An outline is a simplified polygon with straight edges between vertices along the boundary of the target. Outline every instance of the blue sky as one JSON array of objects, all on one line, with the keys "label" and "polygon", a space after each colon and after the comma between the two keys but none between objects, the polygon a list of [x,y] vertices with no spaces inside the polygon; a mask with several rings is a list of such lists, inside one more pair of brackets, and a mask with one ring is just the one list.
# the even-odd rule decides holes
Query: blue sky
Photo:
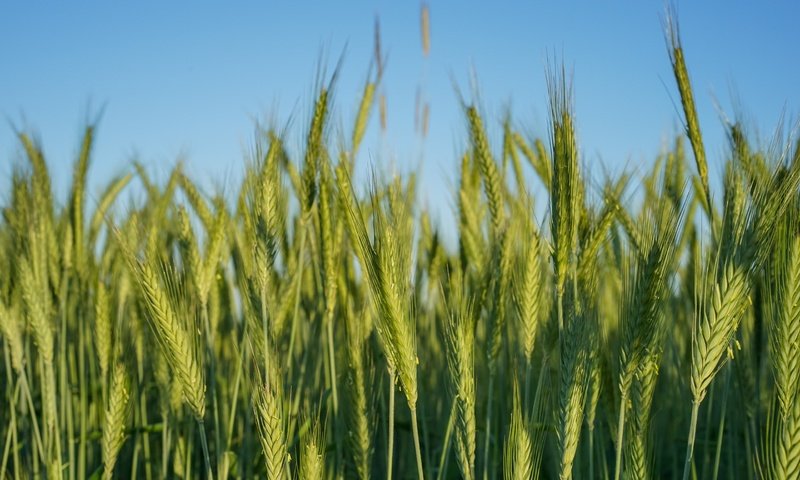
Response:
[{"label": "blue sky", "polygon": [[[467,136],[452,81],[469,97],[471,72],[475,71],[490,133],[496,134],[503,113],[509,105],[517,125],[528,134],[547,136],[546,64],[554,58],[562,59],[574,74],[575,109],[582,160],[596,181],[604,169],[639,168],[650,163],[680,126],[677,102],[662,26],[664,1],[484,2],[431,0],[431,55],[423,58],[419,30],[420,3],[411,1],[267,2],[58,2],[9,2],[0,7],[0,114],[9,121],[0,124],[0,195],[7,188],[12,162],[20,157],[12,126],[34,129],[42,140],[60,193],[65,193],[83,124],[104,107],[90,178],[91,193],[97,193],[104,180],[130,168],[130,159],[137,158],[161,179],[180,155],[191,174],[208,188],[222,187],[232,193],[253,138],[255,121],[276,118],[281,125],[291,118],[294,131],[288,145],[300,151],[313,99],[315,76],[321,58],[330,71],[344,50],[344,61],[335,95],[333,135],[342,127],[348,134],[372,54],[374,16],[380,17],[383,50],[389,55],[383,86],[388,102],[388,132],[383,138],[374,120],[367,134],[359,165],[421,171],[421,201],[432,208],[447,229],[458,155]],[[797,2],[685,1],[676,3],[679,22],[713,174],[718,174],[726,146],[718,110],[733,116],[737,102],[760,138],[769,139],[781,116],[795,121],[800,103],[800,64],[796,61],[800,35],[796,25],[800,12]],[[414,103],[418,87],[431,105],[429,137],[423,142],[414,132]]]}]

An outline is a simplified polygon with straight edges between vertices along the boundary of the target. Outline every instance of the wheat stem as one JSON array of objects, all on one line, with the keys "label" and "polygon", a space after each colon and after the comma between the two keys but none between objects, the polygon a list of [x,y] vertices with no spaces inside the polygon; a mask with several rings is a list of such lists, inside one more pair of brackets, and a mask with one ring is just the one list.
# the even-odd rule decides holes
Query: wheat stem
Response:
[{"label": "wheat stem", "polygon": [[441,480],[443,478],[447,478],[447,471],[450,448],[452,441],[452,437],[458,405],[458,398],[454,396],[449,415],[441,452],[437,476],[437,480]]},{"label": "wheat stem", "polygon": [[394,440],[395,405],[395,376],[394,369],[390,368],[389,371],[389,393],[388,428],[387,453],[387,479],[392,479]]},{"label": "wheat stem", "polygon": [[486,423],[484,444],[483,453],[484,466],[483,467],[483,479],[488,480],[488,475],[490,464],[490,450],[491,438],[492,418],[494,383],[495,380],[494,375],[490,375],[488,387],[488,397],[486,415]]},{"label": "wheat stem", "polygon": [[625,417],[627,401],[627,393],[623,392],[620,398],[620,402],[616,440],[616,458],[614,478],[615,480],[619,480],[622,472],[622,446],[624,433]]},{"label": "wheat stem", "polygon": [[423,465],[420,444],[418,421],[416,408],[412,408],[411,413],[412,433],[413,437],[415,450],[418,478],[421,480],[424,480]]},{"label": "wheat stem", "polygon": [[683,480],[688,480],[690,474],[692,462],[695,440],[698,414],[700,403],[699,401],[693,401],[692,406],[692,410],[690,420],[690,426],[687,441],[686,459],[685,460],[683,475]]},{"label": "wheat stem", "polygon": [[722,447],[724,433],[725,431],[726,416],[729,392],[731,372],[731,366],[726,364],[725,382],[723,390],[723,396],[720,414],[720,421],[719,425],[716,446],[715,456],[712,479],[716,480],[718,478]]}]

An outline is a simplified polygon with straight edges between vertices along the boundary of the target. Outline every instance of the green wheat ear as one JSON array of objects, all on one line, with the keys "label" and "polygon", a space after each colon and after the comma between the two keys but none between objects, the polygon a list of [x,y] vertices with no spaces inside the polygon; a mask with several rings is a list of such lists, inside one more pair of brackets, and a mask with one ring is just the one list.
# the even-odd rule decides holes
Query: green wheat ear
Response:
[{"label": "green wheat ear", "polygon": [[492,232],[493,238],[499,239],[501,231],[504,227],[505,217],[505,208],[502,196],[503,189],[502,180],[495,161],[490,151],[482,120],[475,106],[469,106],[466,110],[475,157],[483,178],[491,216]]},{"label": "green wheat ear", "polygon": [[767,294],[772,308],[769,335],[770,362],[775,380],[775,386],[781,418],[786,419],[789,415],[797,396],[800,361],[800,238],[797,234],[797,210],[793,209],[789,214],[789,218],[784,222],[778,235],[773,264],[775,283],[775,287],[768,290]]},{"label": "green wheat ear", "polygon": [[529,423],[523,415],[518,386],[515,382],[513,389],[513,399],[510,425],[504,449],[504,480],[523,480],[533,478],[534,474],[533,467],[533,455],[534,455]]},{"label": "green wheat ear", "polygon": [[178,317],[176,306],[172,303],[154,270],[147,262],[137,259],[134,253],[121,237],[119,231],[116,234],[130,269],[136,279],[145,306],[148,312],[152,327],[170,365],[179,382],[183,398],[197,420],[201,422],[205,415],[205,404],[206,384],[201,366],[196,356],[197,352],[196,338],[187,327],[188,323]]},{"label": "green wheat ear", "polygon": [[448,357],[448,365],[451,381],[451,388],[455,397],[456,413],[455,429],[457,457],[463,478],[470,480],[475,478],[476,420],[475,412],[476,396],[476,389],[474,371],[475,358],[474,351],[474,333],[473,316],[469,302],[463,293],[463,278],[456,273],[450,280],[452,309],[447,325],[446,342]]},{"label": "green wheat ear", "polygon": [[344,314],[347,340],[347,356],[348,360],[347,383],[347,391],[349,400],[347,418],[350,432],[348,437],[355,470],[358,478],[364,480],[370,478],[370,468],[373,448],[372,443],[373,428],[372,423],[374,414],[370,411],[371,403],[369,397],[371,392],[367,389],[371,386],[370,366],[367,345],[367,336],[369,332],[365,324],[366,309],[357,313],[352,311],[350,303]]},{"label": "green wheat ear", "polygon": [[254,401],[254,406],[260,441],[265,459],[268,480],[278,480],[284,478],[289,458],[286,441],[286,421],[281,392],[278,384],[264,384],[256,389]]},{"label": "green wheat ear", "polygon": [[681,45],[677,21],[671,13],[667,18],[667,33],[668,49],[674,75],[679,91],[684,114],[686,130],[693,150],[704,197],[704,203],[707,207],[709,216],[713,219],[713,205],[709,186],[708,169],[705,151],[687,67],[685,61],[683,49]]},{"label": "green wheat ear", "polygon": [[573,120],[571,90],[563,65],[559,73],[554,73],[548,80],[548,88],[550,100],[550,117],[552,128],[552,136],[551,140],[553,171],[550,201],[551,232],[553,240],[553,259],[556,282],[556,290],[559,297],[563,296],[571,261],[575,251],[577,239],[579,207],[582,203],[582,196],[574,125]]},{"label": "green wheat ear", "polygon": [[312,424],[309,431],[307,431],[301,444],[299,472],[299,478],[302,480],[315,480],[325,478],[325,446],[322,439],[324,438],[319,425],[319,419],[311,419]]},{"label": "green wheat ear", "polygon": [[125,430],[127,425],[130,411],[130,395],[131,381],[124,363],[116,362],[111,378],[111,386],[108,403],[105,412],[102,441],[102,454],[104,466],[103,479],[112,479],[118,454],[126,438]]}]

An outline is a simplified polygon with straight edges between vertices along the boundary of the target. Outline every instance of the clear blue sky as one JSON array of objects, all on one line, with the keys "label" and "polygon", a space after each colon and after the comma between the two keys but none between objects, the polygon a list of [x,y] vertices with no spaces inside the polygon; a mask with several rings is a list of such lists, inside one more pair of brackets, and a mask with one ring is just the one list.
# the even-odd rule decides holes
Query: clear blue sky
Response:
[{"label": "clear blue sky", "polygon": [[[665,46],[662,24],[664,1],[484,2],[431,0],[431,56],[422,56],[419,28],[420,3],[414,1],[240,2],[45,2],[6,2],[0,9],[0,114],[11,122],[0,124],[0,195],[7,189],[12,162],[20,156],[11,125],[33,129],[40,135],[61,195],[65,192],[82,125],[104,106],[90,179],[92,194],[113,174],[127,170],[134,155],[161,179],[178,156],[184,154],[190,173],[204,185],[225,187],[231,193],[243,167],[243,156],[252,142],[255,119],[294,120],[290,146],[300,149],[312,102],[315,74],[321,57],[331,69],[347,46],[335,99],[334,126],[349,130],[373,50],[374,16],[380,17],[383,49],[389,56],[383,87],[388,99],[388,134],[382,141],[376,121],[372,123],[363,148],[362,169],[370,162],[381,168],[393,161],[399,170],[421,168],[421,200],[435,209],[447,229],[458,155],[467,135],[451,80],[470,93],[470,71],[475,70],[490,131],[496,133],[504,109],[511,104],[514,119],[526,132],[547,136],[545,65],[555,55],[573,69],[578,136],[584,164],[600,179],[599,161],[612,170],[649,164],[679,126],[676,93]],[[715,100],[731,116],[735,97],[762,138],[769,138],[781,115],[796,120],[800,99],[800,65],[797,61],[800,9],[798,2],[680,1],[676,7],[713,173],[718,174],[726,146]],[[420,86],[431,106],[430,135],[423,144],[413,131],[414,94]]]}]

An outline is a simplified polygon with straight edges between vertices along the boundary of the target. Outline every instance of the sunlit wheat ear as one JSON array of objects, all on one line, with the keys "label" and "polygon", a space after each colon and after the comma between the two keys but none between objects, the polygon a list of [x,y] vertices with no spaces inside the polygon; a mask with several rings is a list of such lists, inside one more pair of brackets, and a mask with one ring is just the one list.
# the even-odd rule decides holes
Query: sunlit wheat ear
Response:
[{"label": "sunlit wheat ear", "polygon": [[24,359],[23,344],[23,332],[18,311],[16,308],[8,308],[0,299],[0,332],[8,350],[10,351],[11,363],[13,369],[18,373],[22,373]]},{"label": "sunlit wheat ear", "polygon": [[449,372],[451,379],[451,388],[455,396],[456,408],[456,416],[455,431],[457,456],[462,477],[469,480],[475,478],[476,418],[475,414],[476,392],[474,369],[474,329],[472,313],[468,301],[460,291],[463,287],[459,284],[464,281],[457,275],[451,280],[455,293],[451,292],[454,311],[450,312],[447,326],[446,339]]},{"label": "sunlit wheat ear", "polygon": [[481,203],[479,199],[480,192],[478,187],[471,177],[471,158],[469,154],[464,154],[461,159],[460,180],[458,195],[457,199],[458,203],[459,239],[462,261],[466,267],[477,272],[483,271],[485,260],[485,251],[482,227],[482,214],[480,210]]},{"label": "sunlit wheat ear", "polygon": [[517,132],[512,132],[512,138],[513,142],[526,158],[533,168],[537,175],[549,192],[552,181],[552,164],[546,151],[544,144],[540,139],[536,139],[533,147],[528,143],[522,135]]},{"label": "sunlit wheat ear", "polygon": [[597,272],[597,257],[608,238],[608,234],[615,222],[617,215],[617,207],[614,202],[608,200],[608,196],[617,196],[627,183],[627,178],[624,176],[614,183],[607,181],[604,187],[604,194],[603,206],[596,221],[582,242],[577,274],[579,278],[589,278]]},{"label": "sunlit wheat ear", "polygon": [[270,308],[274,311],[274,306],[277,286],[274,279],[275,267],[282,230],[283,219],[281,213],[281,208],[286,192],[281,182],[278,158],[280,147],[280,140],[274,133],[269,134],[269,146],[253,183],[246,193],[248,205],[244,219],[247,235],[246,240],[242,239],[242,249],[252,254],[253,266],[251,274],[259,291],[260,300],[263,304],[264,312]]},{"label": "sunlit wheat ear", "polygon": [[152,267],[147,263],[136,258],[130,247],[124,244],[125,240],[118,238],[141,292],[143,301],[149,314],[150,323],[181,388],[183,398],[197,420],[202,420],[205,415],[205,382],[202,369],[196,357],[195,336],[188,328],[190,322],[178,318],[176,311]]},{"label": "sunlit wheat ear", "polygon": [[692,343],[691,388],[695,402],[702,402],[711,383],[728,348],[731,338],[739,324],[742,315],[750,303],[746,272],[740,266],[729,263],[721,268],[721,273],[718,281],[713,284],[709,293],[709,301],[699,313],[699,317]]},{"label": "sunlit wheat ear", "polygon": [[130,379],[124,363],[117,362],[111,376],[111,387],[104,417],[102,444],[102,453],[104,468],[103,479],[112,479],[118,454],[126,438],[125,429],[128,424],[130,391]]},{"label": "sunlit wheat ear", "polygon": [[222,256],[226,239],[227,217],[225,210],[224,205],[219,205],[217,214],[215,215],[211,230],[207,233],[209,235],[204,258],[200,266],[199,270],[194,273],[198,276],[198,289],[201,305],[206,305],[208,302],[208,296],[219,265],[222,260]]},{"label": "sunlit wheat ear", "polygon": [[522,164],[519,157],[519,153],[514,142],[511,124],[512,120],[510,112],[506,112],[502,123],[503,131],[501,162],[503,170],[507,170],[507,165],[510,161],[516,185],[520,196],[525,190],[525,182]]},{"label": "sunlit wheat ear", "polygon": [[178,244],[182,258],[183,268],[186,273],[190,278],[196,294],[199,296],[202,288],[201,283],[201,277],[202,264],[194,231],[192,227],[188,212],[182,206],[177,209],[177,224]]},{"label": "sunlit wheat ear", "polygon": [[44,207],[48,210],[52,208],[53,200],[49,170],[39,143],[33,139],[27,133],[19,132],[18,137],[25,151],[26,157],[32,166],[33,199],[37,209]]},{"label": "sunlit wheat ear", "polygon": [[27,318],[39,353],[45,363],[49,364],[53,362],[54,356],[54,339],[53,330],[47,309],[48,303],[42,298],[45,293],[41,288],[41,282],[35,276],[34,268],[28,259],[21,262],[19,275],[23,301],[26,308]]},{"label": "sunlit wheat ear", "polygon": [[[725,361],[728,345],[737,328],[746,309],[750,307],[751,276],[760,270],[772,248],[777,223],[785,211],[792,193],[797,188],[798,176],[798,167],[795,163],[787,174],[776,173],[765,185],[756,185],[752,201],[744,208],[738,208],[737,195],[726,194],[726,201],[722,233],[727,236],[721,239],[720,256],[714,267],[712,281],[704,303],[697,313],[698,318],[693,334],[692,349],[691,385],[695,404],[702,401],[721,363]],[[739,183],[725,183],[732,189],[740,188]]]},{"label": "sunlit wheat ear", "polygon": [[548,88],[550,100],[551,141],[553,170],[552,185],[550,197],[551,233],[553,237],[553,258],[556,281],[556,289],[559,296],[563,295],[570,262],[575,252],[578,224],[578,209],[582,202],[582,198],[575,132],[572,110],[571,86],[568,80],[563,66],[559,72],[553,74],[548,80]]},{"label": "sunlit wheat ear", "polygon": [[301,206],[303,215],[308,215],[316,199],[317,191],[317,186],[316,182],[319,162],[323,147],[323,135],[329,107],[329,89],[323,88],[320,92],[315,105],[306,141],[306,149],[302,172],[302,201]]},{"label": "sunlit wheat ear", "polygon": [[513,233],[505,229],[499,233],[499,237],[494,245],[491,264],[485,267],[493,270],[485,272],[488,282],[487,293],[490,293],[490,313],[492,321],[487,353],[490,375],[494,375],[497,370],[501,352],[504,345],[504,333],[507,315],[508,298],[510,294],[512,281],[513,241]]},{"label": "sunlit wheat ear", "polygon": [[320,430],[319,419],[312,419],[312,426],[302,439],[299,463],[299,476],[300,480],[316,480],[325,478],[325,446],[322,440],[324,436]]},{"label": "sunlit wheat ear", "polygon": [[[348,369],[347,373],[348,415],[349,433],[348,438],[353,458],[354,468],[359,479],[365,480],[370,477],[370,468],[372,453],[372,431],[371,427],[372,415],[370,411],[369,393],[367,388],[370,383],[368,359],[366,352],[366,340],[364,334],[366,319],[357,317],[348,307],[345,316],[345,322],[347,338],[347,347]],[[366,309],[359,314],[364,317],[367,313]]]},{"label": "sunlit wheat ear", "polygon": [[579,442],[589,378],[589,373],[587,369],[590,348],[596,334],[591,327],[587,318],[576,314],[575,298],[569,298],[564,331],[560,343],[560,371],[557,418],[557,433],[559,457],[559,478],[570,480]]},{"label": "sunlit wheat ear", "polygon": [[475,106],[469,106],[466,110],[466,114],[469,125],[471,139],[475,157],[479,166],[483,179],[491,216],[492,228],[492,234],[495,239],[499,238],[500,232],[504,227],[505,219],[505,207],[503,199],[503,188],[501,176],[490,150],[482,120]]},{"label": "sunlit wheat ear", "polygon": [[95,125],[87,125],[85,129],[77,159],[74,163],[72,185],[70,196],[70,206],[71,228],[73,236],[73,251],[76,273],[82,277],[86,274],[86,257],[84,237],[85,233],[84,222],[84,205],[87,173],[90,161],[92,147],[94,142],[95,130]]},{"label": "sunlit wheat ear", "polygon": [[709,215],[713,210],[709,186],[708,171],[702,137],[688,72],[681,43],[676,19],[671,13],[667,18],[667,33],[668,49],[674,75],[679,91],[686,123],[686,131],[691,143],[706,203],[709,207]]},{"label": "sunlit wheat ear", "polygon": [[394,216],[390,219],[378,203],[377,195],[373,192],[373,229],[376,233],[374,249],[378,268],[373,271],[377,276],[373,282],[381,285],[377,291],[380,313],[376,321],[376,330],[386,340],[387,354],[393,358],[404,394],[411,409],[415,409],[417,398],[417,370],[416,339],[414,325],[409,306],[409,273],[405,267],[410,258],[410,245],[407,241],[402,228],[409,218],[401,216]]},{"label": "sunlit wheat ear", "polygon": [[626,478],[646,479],[651,477],[651,473],[649,441],[649,431],[650,413],[657,381],[659,364],[661,356],[660,351],[650,353],[641,363],[632,386],[631,399],[631,418],[627,425],[627,435],[623,446],[625,471]]},{"label": "sunlit wheat ear", "polygon": [[515,293],[515,303],[521,328],[520,332],[522,352],[528,364],[532,361],[534,346],[539,328],[540,318],[540,298],[542,294],[542,282],[541,249],[540,238],[533,225],[531,217],[526,208],[525,212],[525,226],[520,233],[524,236],[524,240],[527,244],[522,254],[522,269]]},{"label": "sunlit wheat ear", "polygon": [[618,375],[618,386],[620,393],[620,402],[617,435],[617,464],[615,468],[615,478],[620,478],[625,418],[630,391],[636,375],[643,366],[643,362],[662,348],[661,343],[664,318],[663,308],[669,287],[668,282],[669,274],[674,262],[674,253],[677,231],[681,218],[681,212],[676,212],[666,206],[666,202],[662,201],[662,205],[655,214],[656,218],[646,218],[641,229],[641,250],[635,254],[634,267],[630,273],[626,273],[625,294],[621,315],[622,331],[621,336]]},{"label": "sunlit wheat ear", "polygon": [[112,349],[112,327],[110,305],[106,284],[102,281],[98,281],[95,296],[95,321],[94,338],[97,351],[98,363],[102,378],[107,378]]},{"label": "sunlit wheat ear", "polygon": [[340,248],[339,243],[335,237],[336,223],[338,219],[334,217],[335,213],[333,208],[335,204],[332,200],[333,180],[329,162],[327,158],[321,164],[320,172],[319,213],[320,238],[322,258],[322,266],[323,286],[325,302],[325,321],[332,321],[336,305],[338,281],[339,252]]},{"label": "sunlit wheat ear", "polygon": [[337,169],[337,179],[340,195],[340,202],[344,210],[349,232],[356,248],[357,255],[361,261],[370,290],[378,308],[378,315],[375,322],[376,330],[381,344],[391,365],[396,369],[409,405],[415,405],[417,392],[416,378],[417,372],[414,331],[407,313],[408,299],[403,297],[403,292],[407,292],[405,285],[408,279],[398,277],[399,262],[397,257],[400,246],[396,234],[389,225],[377,201],[377,196],[373,195],[373,205],[375,221],[374,228],[376,235],[375,246],[370,240],[364,220],[359,207],[353,198],[348,173],[341,169]]},{"label": "sunlit wheat ear", "polygon": [[505,480],[525,480],[533,478],[533,446],[530,432],[529,423],[523,414],[520,400],[518,387],[515,382],[513,392],[513,403],[509,429],[504,448],[504,459],[503,466]]},{"label": "sunlit wheat ear", "polygon": [[794,402],[786,417],[769,423],[767,434],[767,447],[772,450],[767,450],[767,465],[765,477],[781,480],[797,479],[800,474],[800,402]]},{"label": "sunlit wheat ear", "polygon": [[351,157],[355,159],[367,128],[368,123],[374,102],[376,83],[372,81],[367,81],[364,86],[361,99],[355,121],[353,131],[351,143]]},{"label": "sunlit wheat ear", "polygon": [[788,208],[796,201],[797,192],[800,187],[800,147],[795,152],[789,165],[780,164],[760,183],[753,184],[752,201],[746,210],[747,223],[739,252],[740,262],[747,266],[749,272],[758,272],[765,264],[774,247],[778,223],[784,218]]},{"label": "sunlit wheat ear", "polygon": [[377,306],[378,314],[375,321],[375,329],[387,359],[390,371],[395,370],[411,413],[411,423],[417,463],[417,472],[420,479],[424,476],[416,409],[418,396],[415,321],[410,303],[411,242],[413,238],[413,224],[408,206],[399,199],[400,192],[397,185],[390,186],[388,206],[384,206],[374,186],[372,196],[373,230],[375,234],[374,244],[370,241],[364,220],[359,207],[353,198],[349,174],[341,164],[337,170],[337,182],[340,193],[340,203],[344,211],[349,234],[355,245],[373,300]]},{"label": "sunlit wheat ear", "polygon": [[214,222],[214,216],[209,207],[206,200],[192,180],[185,174],[181,173],[178,178],[178,183],[185,194],[187,199],[200,220],[204,228],[208,231],[212,230]]},{"label": "sunlit wheat ear", "polygon": [[278,385],[266,384],[256,388],[254,400],[254,406],[260,441],[264,455],[267,472],[267,479],[272,480],[279,480],[284,478],[289,459],[286,441],[286,426],[285,413],[283,409],[283,403]]},{"label": "sunlit wheat ear", "polygon": [[798,391],[800,360],[800,237],[796,233],[796,221],[789,221],[782,229],[779,239],[774,263],[776,282],[775,287],[766,293],[773,307],[769,333],[770,360],[775,380],[775,386],[781,418],[785,420],[790,415],[792,407],[797,400],[796,396]]}]

